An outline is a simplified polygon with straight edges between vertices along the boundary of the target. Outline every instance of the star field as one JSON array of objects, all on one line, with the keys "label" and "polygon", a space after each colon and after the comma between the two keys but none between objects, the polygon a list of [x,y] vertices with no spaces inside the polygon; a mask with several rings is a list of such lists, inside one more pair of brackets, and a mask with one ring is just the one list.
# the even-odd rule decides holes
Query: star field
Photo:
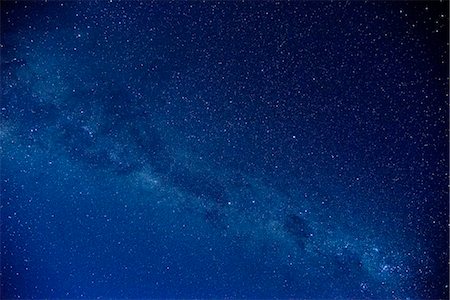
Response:
[{"label": "star field", "polygon": [[447,299],[448,291],[448,2],[308,2],[122,1],[2,2],[1,13],[1,124],[1,298],[174,298]]}]

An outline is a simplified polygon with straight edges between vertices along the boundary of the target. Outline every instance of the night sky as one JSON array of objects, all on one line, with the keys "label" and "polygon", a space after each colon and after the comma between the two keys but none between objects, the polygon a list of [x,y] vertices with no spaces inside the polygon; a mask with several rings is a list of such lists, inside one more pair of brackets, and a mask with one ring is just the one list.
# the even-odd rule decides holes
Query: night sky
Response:
[{"label": "night sky", "polygon": [[201,2],[139,1],[23,2],[1,3],[1,298],[231,298],[448,299],[448,54],[448,2]]}]

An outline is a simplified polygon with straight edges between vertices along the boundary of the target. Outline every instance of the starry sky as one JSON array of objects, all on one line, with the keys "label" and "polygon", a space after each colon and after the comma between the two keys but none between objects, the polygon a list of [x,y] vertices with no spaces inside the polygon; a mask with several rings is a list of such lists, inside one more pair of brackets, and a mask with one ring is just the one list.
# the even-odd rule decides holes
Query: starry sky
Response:
[{"label": "starry sky", "polygon": [[26,2],[1,3],[1,292],[2,298],[181,298],[448,299],[448,32],[448,2],[316,2],[114,1]]}]

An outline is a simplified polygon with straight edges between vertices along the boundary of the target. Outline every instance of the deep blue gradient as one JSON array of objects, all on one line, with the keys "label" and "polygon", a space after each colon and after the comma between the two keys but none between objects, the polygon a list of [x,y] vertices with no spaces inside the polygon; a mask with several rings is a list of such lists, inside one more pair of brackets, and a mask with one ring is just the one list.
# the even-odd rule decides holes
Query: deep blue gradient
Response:
[{"label": "deep blue gradient", "polygon": [[106,2],[2,2],[1,15],[1,252],[1,298],[268,298],[447,299],[448,291],[448,2],[225,2]]}]

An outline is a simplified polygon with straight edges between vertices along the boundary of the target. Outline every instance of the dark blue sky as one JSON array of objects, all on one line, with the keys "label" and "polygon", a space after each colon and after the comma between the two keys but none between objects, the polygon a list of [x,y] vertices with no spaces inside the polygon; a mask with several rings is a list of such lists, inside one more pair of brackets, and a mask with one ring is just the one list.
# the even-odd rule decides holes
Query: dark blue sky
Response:
[{"label": "dark blue sky", "polygon": [[202,2],[138,1],[2,2],[1,15],[1,152],[1,298],[288,298],[429,299],[448,298],[448,2]]}]

